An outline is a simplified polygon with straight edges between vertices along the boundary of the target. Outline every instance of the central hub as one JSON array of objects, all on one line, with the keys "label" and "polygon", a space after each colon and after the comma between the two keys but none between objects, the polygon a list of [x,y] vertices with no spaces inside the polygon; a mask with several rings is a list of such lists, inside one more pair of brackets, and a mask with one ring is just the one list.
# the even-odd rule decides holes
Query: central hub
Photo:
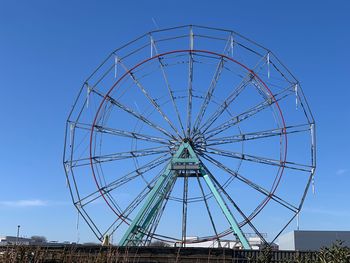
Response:
[{"label": "central hub", "polygon": [[190,145],[195,152],[200,155],[201,155],[206,151],[206,147],[207,145],[206,140],[203,134],[199,133],[198,133],[191,137],[187,137],[182,140],[182,144],[183,143]]},{"label": "central hub", "polygon": [[177,175],[177,177],[192,177],[199,176],[200,172],[200,162],[193,148],[192,143],[188,140],[190,139],[184,139],[183,141],[172,158],[171,163],[171,170],[175,171]]},{"label": "central hub", "polygon": [[200,134],[195,135],[194,139],[192,143],[192,146],[199,155],[202,155],[206,150],[207,143],[206,145],[206,140],[203,134],[200,133]]},{"label": "central hub", "polygon": [[186,143],[192,144],[192,139],[191,138],[187,138],[187,137],[183,139],[183,142]]}]

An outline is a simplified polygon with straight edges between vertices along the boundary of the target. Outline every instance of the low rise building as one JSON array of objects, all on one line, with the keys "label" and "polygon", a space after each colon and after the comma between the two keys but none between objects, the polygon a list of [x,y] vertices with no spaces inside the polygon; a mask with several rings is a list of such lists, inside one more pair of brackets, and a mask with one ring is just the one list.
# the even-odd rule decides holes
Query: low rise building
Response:
[{"label": "low rise building", "polygon": [[322,247],[328,247],[338,240],[343,241],[345,246],[350,246],[350,231],[314,231],[296,230],[298,231],[293,231],[280,236],[279,239],[279,250],[296,250],[300,251],[313,250],[318,250]]},{"label": "low rise building", "polygon": [[[220,247],[225,248],[238,249],[242,249],[241,244],[240,242],[233,240],[220,240],[220,243],[216,240],[200,242],[198,242],[198,237],[189,237],[187,238],[188,242],[185,247],[199,247],[216,248]],[[255,234],[248,233],[244,233],[250,245],[253,250],[258,250],[264,247],[264,242],[260,237]],[[278,250],[278,245],[276,244],[270,244],[274,250]],[[175,246],[181,246],[181,243],[175,243],[174,247]],[[262,234],[265,239],[267,238],[267,234],[263,233],[265,234]],[[170,244],[168,245],[172,246],[174,245]]]},{"label": "low rise building", "polygon": [[10,236],[0,236],[0,245],[12,245],[16,244],[21,245],[30,245],[32,240],[33,239],[20,237]]},{"label": "low rise building", "polygon": [[35,238],[39,236],[33,236],[32,238],[28,238],[12,236],[0,236],[0,246],[15,245],[29,245],[42,246],[46,246],[50,247],[66,245],[73,244],[68,241],[63,242],[63,243],[56,241],[46,241],[46,239]]}]

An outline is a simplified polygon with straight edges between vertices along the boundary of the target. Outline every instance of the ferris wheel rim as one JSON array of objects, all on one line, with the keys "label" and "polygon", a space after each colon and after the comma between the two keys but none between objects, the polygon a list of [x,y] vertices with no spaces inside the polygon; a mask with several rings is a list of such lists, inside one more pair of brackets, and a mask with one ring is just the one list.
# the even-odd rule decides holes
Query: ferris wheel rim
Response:
[{"label": "ferris wheel rim", "polygon": [[[104,96],[97,110],[91,126],[89,150],[90,166],[95,183],[102,197],[108,206],[114,213],[121,220],[128,225],[130,224],[127,217],[122,214],[118,213],[108,200],[108,198],[102,190],[103,189],[100,185],[97,179],[94,168],[92,147],[93,137],[94,132],[97,120],[102,107],[107,100],[110,94],[119,83],[129,74],[134,70],[140,66],[150,61],[160,57],[172,54],[179,53],[204,53],[213,55],[230,60],[243,68],[250,73],[260,81],[276,105],[282,122],[282,131],[286,131],[286,126],[283,114],[278,102],[269,88],[261,78],[251,69],[242,63],[224,54],[222,54],[208,50],[192,49],[181,49],[179,50],[174,50],[155,55],[140,62],[131,68],[126,72],[115,82]],[[275,179],[268,196],[265,197],[265,198],[249,216],[240,223],[241,226],[245,225],[253,219],[257,215],[258,215],[271,199],[277,188],[280,182],[283,175],[284,170],[284,166],[282,165]],[[285,142],[283,160],[281,160],[281,163],[285,163],[287,158],[287,133],[283,132],[284,142]],[[233,232],[225,230],[217,236],[212,236],[212,239],[225,236]]]}]

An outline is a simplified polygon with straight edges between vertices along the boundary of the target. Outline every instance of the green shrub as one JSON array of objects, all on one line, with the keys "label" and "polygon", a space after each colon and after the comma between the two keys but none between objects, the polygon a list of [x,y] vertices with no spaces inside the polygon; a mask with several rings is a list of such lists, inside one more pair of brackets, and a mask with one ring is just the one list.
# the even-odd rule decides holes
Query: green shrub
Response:
[{"label": "green shrub", "polygon": [[321,263],[350,263],[350,248],[343,245],[344,242],[337,240],[332,246],[328,248],[328,247],[321,248],[319,252],[318,253],[318,262]]}]

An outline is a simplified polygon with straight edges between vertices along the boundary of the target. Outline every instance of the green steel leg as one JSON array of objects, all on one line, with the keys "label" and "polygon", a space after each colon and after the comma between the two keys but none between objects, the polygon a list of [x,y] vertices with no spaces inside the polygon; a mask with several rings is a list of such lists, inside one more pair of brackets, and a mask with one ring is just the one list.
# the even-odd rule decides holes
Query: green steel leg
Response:
[{"label": "green steel leg", "polygon": [[231,212],[228,208],[226,203],[224,201],[214,185],[212,181],[208,175],[204,170],[205,169],[201,169],[202,174],[205,181],[213,194],[215,198],[226,218],[231,226],[231,228],[238,237],[244,249],[251,249],[250,245],[240,228],[237,222]]},{"label": "green steel leg", "polygon": [[158,206],[159,204],[159,200],[152,208],[152,205],[156,199],[160,190],[161,190],[169,176],[171,173],[170,168],[171,170],[171,166],[169,163],[167,167],[163,174],[158,180],[148,195],[146,200],[144,204],[130,225],[122,238],[119,243],[120,246],[127,246],[130,241],[132,242],[133,241],[129,239],[132,235],[137,233],[139,227],[145,224],[141,224],[144,218],[148,213],[148,215],[145,220],[150,220],[150,216],[152,216],[152,212],[154,212]]},{"label": "green steel leg", "polygon": [[[150,223],[155,216],[157,211],[163,202],[162,201],[164,200],[159,200],[153,207],[149,213],[147,217],[141,227],[143,230],[147,229]],[[135,236],[134,238],[136,242],[141,242],[143,237],[144,237],[145,233],[145,231],[139,231]]]},{"label": "green steel leg", "polygon": [[[143,231],[146,231],[152,220],[156,215],[159,207],[160,207],[164,200],[163,196],[160,191],[168,189],[168,186],[172,184],[172,180],[176,179],[174,173],[171,171],[173,162],[198,162],[198,159],[190,145],[187,143],[182,143],[177,151],[173,156],[171,162],[167,166],[162,176],[158,180],[152,189],[149,193],[145,202],[123,236],[119,243],[120,246],[134,245],[138,245],[142,240],[144,233],[138,230],[142,228]],[[193,158],[180,158],[182,154],[185,149],[187,149],[189,153]]]},{"label": "green steel leg", "polygon": [[[237,236],[245,249],[251,249],[251,248],[246,238],[242,232],[237,222],[209,176],[206,170],[202,165],[196,154],[193,150],[189,143],[185,142],[180,145],[178,150],[173,156],[162,175],[149,193],[143,205],[130,225],[119,243],[120,246],[137,245],[141,243],[143,238],[151,223],[157,215],[158,212],[164,201],[164,197],[170,189],[176,178],[176,173],[172,171],[173,165],[186,163],[195,164],[200,168],[200,172],[211,191],[234,232]],[[186,156],[182,155],[186,148]]]},{"label": "green steel leg", "polygon": [[[170,191],[170,188],[173,184],[176,179],[174,176],[171,176],[166,185],[166,186],[161,189],[162,193],[158,192],[158,198],[148,215],[144,221],[141,227],[141,229],[145,230],[149,228],[150,224],[155,220],[158,213],[161,208],[164,201],[165,201],[164,197],[166,196],[168,191]],[[134,240],[138,242],[141,242],[146,233],[144,232],[146,231],[139,231],[135,236]]]}]

